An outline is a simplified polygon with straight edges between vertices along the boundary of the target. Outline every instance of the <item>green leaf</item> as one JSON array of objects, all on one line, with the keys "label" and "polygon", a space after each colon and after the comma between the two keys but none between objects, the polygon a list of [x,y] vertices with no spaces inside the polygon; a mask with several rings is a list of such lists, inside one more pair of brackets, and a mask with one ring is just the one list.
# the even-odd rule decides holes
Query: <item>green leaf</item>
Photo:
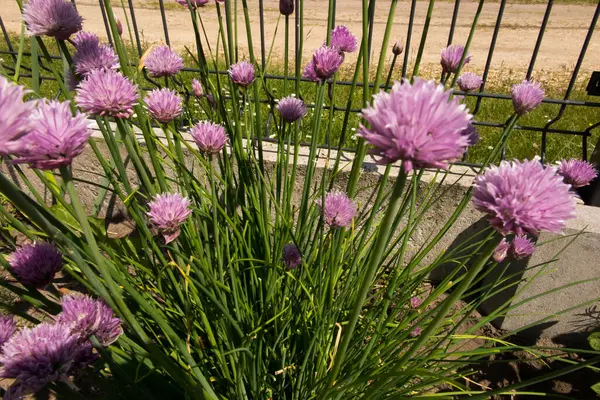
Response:
[{"label": "green leaf", "polygon": [[588,337],[588,341],[590,345],[594,350],[599,351],[600,351],[600,332],[596,332],[594,333],[593,333]]},{"label": "green leaf", "polygon": [[592,388],[591,389],[595,392],[600,395],[600,382],[597,383],[590,387]]}]

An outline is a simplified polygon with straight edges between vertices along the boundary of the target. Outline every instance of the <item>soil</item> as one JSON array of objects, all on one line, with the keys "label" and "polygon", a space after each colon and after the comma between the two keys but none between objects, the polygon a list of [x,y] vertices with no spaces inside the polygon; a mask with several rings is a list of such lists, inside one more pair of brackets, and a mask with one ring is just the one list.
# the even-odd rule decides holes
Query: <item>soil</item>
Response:
[{"label": "soil", "polygon": [[[536,70],[564,71],[572,69],[577,59],[595,9],[594,5],[576,5],[556,4],[553,8],[536,63]],[[546,8],[546,4],[512,4],[506,6],[493,58],[492,70],[525,70],[529,62]],[[433,65],[439,63],[439,50],[446,46],[454,7],[453,2],[437,2],[435,6],[425,48],[423,63]],[[485,2],[471,46],[472,60],[469,69],[481,70],[485,64],[499,8],[499,2]],[[323,43],[327,24],[326,0],[305,0],[304,18],[304,59]],[[172,45],[183,52],[185,46],[194,47],[194,35],[188,11],[171,0],[165,0],[169,38]],[[155,0],[135,0],[136,19],[142,40],[145,44],[165,41],[159,9]],[[268,54],[274,36],[271,61],[281,61],[284,43],[284,19],[280,17],[277,0],[269,0],[264,5],[265,47]],[[337,5],[336,24],[345,24],[357,37],[361,37],[362,0],[345,0]],[[98,2],[93,0],[79,0],[78,9],[85,19],[84,29],[104,36],[104,25]],[[465,44],[477,6],[476,1],[461,2],[453,42]],[[411,2],[400,0],[397,6],[391,37],[391,45],[397,38],[406,37]],[[374,55],[378,54],[384,33],[390,2],[376,2],[375,27],[373,34]],[[16,2],[12,0],[0,0],[1,17],[8,31],[19,32],[21,19]],[[215,5],[211,3],[200,10],[211,48],[215,50],[218,27]],[[410,54],[413,59],[418,47],[427,9],[428,2],[418,0],[416,11]],[[249,16],[252,23],[252,32],[255,51],[260,54],[260,40],[258,0],[248,0]],[[583,72],[593,70],[600,64],[600,39],[592,38],[582,68]],[[238,12],[238,31],[240,55],[245,57],[248,49],[243,20],[243,11],[240,4]],[[123,11],[120,6],[114,5],[115,13],[124,21]],[[290,23],[290,44],[294,41],[293,14]],[[296,57],[291,50],[290,62]],[[354,61],[351,54],[348,61]]]}]

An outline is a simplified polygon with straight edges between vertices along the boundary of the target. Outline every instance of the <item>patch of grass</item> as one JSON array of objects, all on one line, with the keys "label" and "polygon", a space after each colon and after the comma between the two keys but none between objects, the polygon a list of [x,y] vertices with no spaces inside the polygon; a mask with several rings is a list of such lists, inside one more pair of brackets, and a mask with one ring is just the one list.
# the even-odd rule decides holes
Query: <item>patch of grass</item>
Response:
[{"label": "patch of grass", "polygon": [[[509,139],[506,150],[506,158],[531,158],[542,153],[542,133],[528,130],[516,130]],[[562,158],[582,158],[582,136],[548,133],[546,144],[546,158],[550,163]],[[549,128],[582,131],[598,121],[598,109],[594,107],[576,106],[568,106],[559,120]],[[483,98],[475,116],[475,121],[499,124],[504,123],[513,111],[510,99],[499,99]],[[344,111],[336,111],[331,115],[328,110],[323,110],[320,143],[338,147],[343,130]],[[542,82],[545,88],[547,97],[562,99],[570,71],[538,71],[534,78]],[[486,92],[509,95],[511,85],[521,80],[523,75],[522,71],[505,70],[492,71],[487,81]],[[501,133],[501,128],[478,126],[482,140],[468,152],[467,161],[476,163],[482,161],[493,144]],[[519,125],[539,128],[543,127],[560,113],[560,105],[544,104],[521,119]],[[260,85],[261,99],[268,99],[267,92],[276,100],[284,96],[283,80],[269,79],[265,85],[258,78],[255,84]],[[332,97],[326,96],[326,106],[333,106],[345,109],[350,92],[350,86],[336,85]],[[351,149],[356,143],[355,134],[360,122],[358,115],[354,112],[349,115],[345,137],[340,146]],[[302,81],[298,95],[308,104],[313,105],[316,93],[316,84]],[[596,102],[596,98],[588,96],[583,89],[587,78],[583,73],[571,97],[572,100]],[[40,97],[57,98],[58,86],[56,81],[44,80],[40,88]],[[277,128],[272,119],[263,117],[262,134],[271,137],[277,137]],[[421,68],[421,77],[439,79],[439,66],[432,65]],[[12,75],[16,61],[9,55],[3,55],[3,64],[8,75]],[[207,118],[203,111],[195,103],[189,102],[191,114],[195,120]],[[588,157],[593,150],[596,143],[600,137],[600,130],[592,130],[588,143]],[[362,88],[358,87],[352,98],[351,107],[358,110],[362,104]],[[194,72],[182,72],[179,77],[185,86],[190,87],[192,79],[199,77]],[[308,141],[311,128],[308,117],[302,126],[302,140]],[[340,80],[351,80],[352,66],[347,66],[339,75]],[[269,74],[282,74],[282,66],[277,63],[268,67]],[[30,57],[24,57],[21,73],[28,74],[31,63]],[[52,54],[57,54],[56,43],[48,39],[44,41]],[[475,110],[476,98],[467,96],[466,103],[471,110]],[[261,109],[262,116],[267,116],[272,110],[270,105],[262,104]],[[195,67],[191,57],[184,55],[184,62],[187,67]],[[20,81],[26,85],[31,85],[31,78],[21,76]],[[130,54],[132,60],[137,60],[137,53],[131,45]],[[62,60],[53,60],[55,66],[62,71]],[[222,87],[228,87],[226,81],[227,77],[221,75]],[[397,63],[394,78],[398,78],[400,74],[400,67]],[[288,92],[294,88],[294,80],[290,78]],[[26,40],[25,52],[30,52],[30,41]],[[236,108],[229,102],[225,108],[232,111]],[[18,38],[12,37],[13,46],[18,46]],[[146,88],[150,90],[153,86],[149,81]],[[226,65],[219,65],[219,69],[226,70]],[[2,43],[0,50],[6,50],[6,45]],[[50,75],[49,71],[42,71],[44,76]],[[257,133],[248,130],[248,135]],[[309,117],[313,114],[310,108]],[[213,74],[212,81],[217,78]]]}]

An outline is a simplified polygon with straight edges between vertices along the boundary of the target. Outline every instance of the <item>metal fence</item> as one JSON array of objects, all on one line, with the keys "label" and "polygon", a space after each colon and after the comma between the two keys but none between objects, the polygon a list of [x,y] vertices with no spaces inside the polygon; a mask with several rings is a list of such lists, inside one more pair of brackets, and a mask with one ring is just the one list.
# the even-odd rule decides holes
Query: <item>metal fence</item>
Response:
[{"label": "metal fence", "polygon": [[[600,14],[600,0],[589,22],[589,27],[570,76],[563,98],[545,98],[544,103],[558,105],[558,112],[542,126],[517,125],[516,130],[541,133],[540,154],[542,160],[546,159],[548,135],[573,135],[581,137],[581,158],[585,160],[588,156],[588,140],[593,129],[600,127],[600,119],[581,130],[564,129],[554,128],[563,117],[568,107],[600,107],[600,102],[590,101],[579,101],[571,99],[585,57]],[[462,95],[476,97],[475,106],[471,112],[477,117],[483,99],[509,100],[510,96],[486,92],[486,84],[492,62],[499,33],[503,26],[502,22],[507,0],[501,0],[495,22],[483,73],[483,84],[478,91],[469,93],[455,92]],[[548,0],[545,6],[545,12],[540,24],[535,44],[524,79],[531,78],[554,4],[554,0]],[[411,0],[409,17],[403,56],[404,61],[402,71],[404,77],[411,53],[411,43],[415,40],[414,35],[416,0]],[[136,18],[136,9],[132,0],[126,0],[127,16],[131,24],[136,50],[141,57],[143,51],[142,42]],[[265,68],[266,46],[264,24],[264,0],[258,0],[260,23],[260,64]],[[16,61],[18,44],[13,42],[0,15],[0,23],[7,50],[1,50],[0,54],[9,55]],[[157,18],[160,18],[166,44],[171,44],[164,0],[158,0]],[[455,0],[452,18],[448,36],[448,45],[452,44],[460,8],[460,0]],[[296,2],[295,23],[295,53],[296,63],[300,63],[302,58],[299,54],[299,15],[298,2]],[[369,46],[367,54],[371,54],[375,0],[370,0],[369,13]],[[99,0],[99,8],[102,14],[108,40],[112,44],[113,40],[103,0]],[[476,125],[501,129],[505,124],[477,119]],[[588,94],[599,90],[600,74],[597,80],[588,84]],[[285,76],[269,74],[265,72],[265,80],[283,80]],[[31,72],[22,66],[26,72],[19,76],[31,78]],[[55,79],[51,76],[35,77],[41,81]],[[44,64],[40,56],[41,71],[50,71]],[[478,11],[480,12],[485,0],[478,0]],[[335,112],[344,112],[345,108],[333,106]],[[199,69],[185,67],[184,71],[199,72]],[[351,85],[351,82],[337,81],[336,85]],[[12,66],[4,62],[3,67],[10,70]],[[208,71],[212,73],[226,74],[226,71]],[[56,59],[60,59],[60,55],[51,55]],[[363,83],[359,83],[355,86],[363,88]],[[32,57],[31,52],[22,55]],[[359,109],[351,109],[351,112],[359,112]],[[588,21],[581,21],[584,25]],[[468,165],[477,164],[462,163]]]}]

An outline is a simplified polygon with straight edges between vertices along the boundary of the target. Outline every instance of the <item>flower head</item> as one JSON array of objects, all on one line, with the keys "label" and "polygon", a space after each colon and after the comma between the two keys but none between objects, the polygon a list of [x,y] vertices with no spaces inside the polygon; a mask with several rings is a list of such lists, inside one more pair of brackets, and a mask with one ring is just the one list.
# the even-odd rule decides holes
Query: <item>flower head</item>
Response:
[{"label": "flower head", "polygon": [[73,60],[75,71],[79,75],[84,76],[97,69],[113,69],[115,70],[119,68],[119,60],[112,47],[105,45],[100,45],[92,46],[90,42],[84,45],[78,46],[77,50],[73,56]]},{"label": "flower head", "polygon": [[359,135],[376,148],[372,152],[380,157],[379,163],[390,163],[401,160],[407,173],[414,168],[445,168],[448,164],[462,155],[469,144],[469,137],[463,133],[468,126],[472,116],[456,98],[450,99],[450,91],[444,91],[443,85],[438,85],[433,81],[426,81],[416,78],[413,84],[408,81],[396,82],[390,93],[382,92],[375,96],[374,104],[362,110],[362,116],[370,124],[370,128],[361,125]]},{"label": "flower head", "polygon": [[356,51],[358,46],[356,37],[352,34],[346,26],[340,25],[333,29],[331,35],[331,46],[336,48],[340,51],[346,53],[351,53]]},{"label": "flower head", "polygon": [[462,135],[466,137],[467,137],[468,146],[473,146],[480,140],[480,136],[475,126],[471,123],[469,123],[466,128],[462,131]]},{"label": "flower head", "polygon": [[316,50],[313,56],[313,62],[315,75],[322,80],[326,80],[332,77],[338,70],[344,60],[344,56],[334,47],[330,46],[330,47],[323,46]]},{"label": "flower head", "polygon": [[[441,63],[444,72],[449,73],[453,73],[457,72],[459,65],[461,59],[465,50],[464,46],[460,45],[451,45],[441,50]],[[468,52],[464,60],[464,65],[468,64],[471,58]]]},{"label": "flower head", "polygon": [[198,80],[194,79],[192,81],[192,89],[194,96],[199,97],[201,97],[203,94],[203,89],[202,85]]},{"label": "flower head", "polygon": [[597,177],[598,173],[593,164],[588,162],[574,159],[562,160],[557,169],[558,174],[563,177],[564,182],[571,185],[574,188],[582,187],[587,185]]},{"label": "flower head", "polygon": [[320,207],[323,214],[324,222],[332,228],[342,228],[350,225],[357,211],[356,204],[344,193],[335,191],[333,192],[329,192],[325,197],[324,206],[322,206],[322,199],[320,198],[316,200],[317,205]]},{"label": "flower head", "polygon": [[277,106],[277,109],[283,120],[289,123],[295,122],[305,116],[307,112],[307,108],[303,101],[292,96],[288,96],[280,100]]},{"label": "flower head", "polygon": [[83,31],[79,31],[73,38],[72,41],[76,49],[79,50],[80,48],[89,46],[92,47],[98,47],[100,44],[99,38],[95,33]]},{"label": "flower head", "polygon": [[[205,5],[209,3],[209,0],[189,0],[190,3],[193,8],[203,7]],[[188,4],[186,0],[176,0],[177,3],[184,6],[188,6]]]},{"label": "flower head", "polygon": [[183,61],[181,57],[170,49],[167,45],[159,46],[153,49],[145,58],[143,62],[144,65],[147,69],[152,77],[161,77],[165,76],[168,77],[177,74],[183,67]]},{"label": "flower head", "polygon": [[35,106],[35,102],[23,102],[23,97],[26,92],[23,86],[15,85],[2,76],[0,76],[0,156],[6,156],[20,150],[23,145],[22,139],[30,130],[33,126],[30,116]]},{"label": "flower head", "polygon": [[512,101],[515,112],[519,115],[523,115],[531,111],[542,103],[544,96],[544,91],[541,87],[541,84],[536,82],[524,80],[519,84],[512,85],[511,92]]},{"label": "flower head", "polygon": [[149,112],[152,117],[160,122],[167,123],[180,116],[182,112],[182,100],[176,91],[166,88],[161,89],[155,89],[148,93],[145,100]]},{"label": "flower head", "polygon": [[156,195],[149,204],[150,211],[146,214],[150,217],[151,222],[161,230],[166,244],[170,243],[180,235],[180,227],[192,212],[189,207],[191,203],[189,199],[178,194],[165,193]]},{"label": "flower head", "polygon": [[137,104],[139,96],[137,90],[137,86],[119,72],[104,69],[102,70],[94,70],[80,83],[76,91],[75,101],[80,108],[89,113],[95,115],[108,116],[118,118],[129,118],[134,112],[133,107]]},{"label": "flower head", "polygon": [[67,0],[29,0],[23,7],[22,12],[28,34],[34,36],[45,36],[55,37],[59,40],[66,40],[73,34],[81,30],[83,19],[77,11],[73,3]]},{"label": "flower head", "polygon": [[416,327],[410,332],[410,336],[414,338],[419,336],[422,332],[422,328],[420,327]]},{"label": "flower head", "polygon": [[517,260],[523,259],[532,255],[535,250],[535,246],[533,242],[525,235],[516,235],[511,244],[510,253],[513,258]]},{"label": "flower head", "polygon": [[311,81],[316,82],[320,82],[321,80],[316,74],[315,66],[313,60],[311,60],[305,67],[303,70],[303,77]]},{"label": "flower head", "polygon": [[492,257],[495,262],[499,263],[503,261],[506,257],[507,256],[510,245],[504,237],[499,244],[498,244],[493,253]]},{"label": "flower head", "polygon": [[24,285],[40,289],[45,287],[52,282],[56,273],[61,270],[63,263],[62,254],[58,251],[54,245],[42,242],[25,245],[11,254],[9,263],[17,280]]},{"label": "flower head", "polygon": [[398,39],[393,46],[392,51],[394,55],[398,56],[403,53],[404,47],[404,41],[403,43],[402,39]]},{"label": "flower head", "polygon": [[1,347],[12,337],[16,330],[16,326],[14,321],[14,317],[11,315],[2,315],[0,318],[0,353],[2,352]]},{"label": "flower head", "polygon": [[242,61],[232,65],[229,70],[229,74],[233,82],[243,87],[247,87],[253,82],[255,78],[255,74],[254,65],[245,61]]},{"label": "flower head", "polygon": [[302,264],[302,257],[300,252],[296,245],[292,243],[287,243],[283,248],[283,255],[282,259],[287,269],[294,269]]},{"label": "flower head", "polygon": [[39,101],[36,109],[31,116],[31,120],[35,125],[27,136],[23,138],[23,148],[15,154],[20,158],[13,160],[14,163],[27,163],[36,169],[48,170],[70,165],[75,157],[81,154],[92,133],[90,122],[85,114],[78,112],[73,116],[68,102],[50,101]]},{"label": "flower head", "polygon": [[190,133],[202,153],[213,155],[219,153],[227,143],[228,137],[223,126],[207,121],[201,121],[191,129]]},{"label": "flower head", "polygon": [[481,77],[476,74],[472,72],[463,73],[458,79],[457,83],[460,89],[465,92],[474,91],[480,88],[483,82]]},{"label": "flower head", "polygon": [[103,346],[107,346],[115,342],[123,332],[121,325],[121,320],[113,315],[113,310],[102,301],[91,298],[89,295],[66,295],[61,298],[62,311],[57,317],[57,322],[70,326],[73,332],[78,334],[83,339],[87,340],[93,334]]},{"label": "flower head", "polygon": [[410,304],[411,308],[415,309],[419,307],[422,303],[422,300],[418,297],[417,296],[413,296],[410,301]]},{"label": "flower head", "polygon": [[294,11],[294,0],[280,0],[279,3],[279,9],[281,14],[286,16],[291,15]]},{"label": "flower head", "polygon": [[553,168],[545,168],[538,160],[526,161],[521,162],[517,161],[511,162],[503,161],[499,167],[494,166],[486,168],[485,173],[476,177],[473,198],[474,205],[477,209],[487,214],[490,222],[494,228],[504,235],[512,233],[519,235],[527,233],[537,236],[540,231],[559,232],[564,228],[566,220],[575,216],[575,199],[570,190],[570,186],[562,182],[562,178],[554,173]]}]

